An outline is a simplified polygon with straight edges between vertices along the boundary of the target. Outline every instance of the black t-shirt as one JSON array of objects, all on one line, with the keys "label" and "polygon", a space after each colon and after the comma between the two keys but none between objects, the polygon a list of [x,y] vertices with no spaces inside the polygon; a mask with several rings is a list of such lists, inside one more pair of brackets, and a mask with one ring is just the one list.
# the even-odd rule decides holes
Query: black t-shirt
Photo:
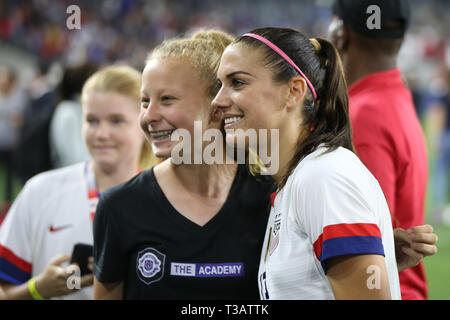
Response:
[{"label": "black t-shirt", "polygon": [[156,181],[152,168],[143,172],[127,182],[104,192],[97,207],[94,223],[94,255],[95,263],[94,274],[99,281],[105,283],[124,281],[124,299],[259,299],[257,276],[260,254],[270,207],[270,194],[274,188],[273,180],[266,176],[256,178],[251,176],[244,165],[239,165],[236,176],[227,199],[220,211],[205,225],[201,227],[177,212],[167,199]]}]

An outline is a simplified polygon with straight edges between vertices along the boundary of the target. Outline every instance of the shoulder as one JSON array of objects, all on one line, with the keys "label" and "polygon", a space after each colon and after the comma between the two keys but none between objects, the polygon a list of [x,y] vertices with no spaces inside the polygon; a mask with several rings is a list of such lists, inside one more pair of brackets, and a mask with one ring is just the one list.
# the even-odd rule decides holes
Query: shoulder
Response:
[{"label": "shoulder", "polygon": [[68,101],[62,101],[56,108],[53,117],[53,119],[62,120],[76,118],[81,118],[82,113],[81,109],[81,105],[76,102]]},{"label": "shoulder", "polygon": [[238,169],[237,174],[246,182],[254,185],[264,189],[265,188],[271,188],[274,184],[274,180],[271,175],[252,174],[249,169],[247,165],[240,164],[239,166],[238,164]]},{"label": "shoulder", "polygon": [[331,150],[325,147],[319,147],[313,152],[302,159],[295,169],[293,175],[296,180],[308,180],[309,183],[312,179],[317,177],[328,176],[332,174],[341,172],[351,163],[359,159],[357,157],[352,151],[341,147]]},{"label": "shoulder", "polygon": [[84,186],[83,171],[84,164],[80,163],[72,166],[40,173],[28,180],[15,200],[7,216],[14,217],[26,217],[30,221],[35,218],[44,219],[49,215],[53,214],[59,210],[66,212],[69,207],[73,208],[76,204],[80,203],[79,198],[82,194]]},{"label": "shoulder", "polygon": [[391,106],[391,105],[385,101],[380,101],[375,97],[372,99],[367,99],[363,101],[355,101],[349,105],[349,115],[353,131],[361,131],[365,132],[369,131],[368,127],[388,128],[390,123],[396,118],[396,113],[394,108],[387,108]]},{"label": "shoulder", "polygon": [[[67,130],[67,127],[80,127],[82,122],[82,112],[81,107],[78,103],[69,101],[62,101],[56,108],[51,120],[50,125],[50,136],[52,141],[57,139],[63,142],[65,137],[72,135],[72,130]],[[79,134],[79,131],[75,131],[75,132]]]},{"label": "shoulder", "polygon": [[295,189],[299,189],[314,192],[323,192],[325,189],[330,190],[335,190],[345,188],[357,188],[358,184],[372,183],[373,178],[366,168],[362,163],[355,153],[345,148],[341,147],[331,151],[323,147],[321,147],[303,159],[297,166],[292,175],[292,185]]},{"label": "shoulder", "polygon": [[154,178],[152,168],[138,174],[128,181],[106,190],[101,195],[96,210],[94,222],[94,230],[97,230],[97,233],[101,233],[112,224],[123,230],[128,229],[125,227],[130,221],[131,217],[136,217],[142,214],[146,215],[150,212],[144,209],[153,208],[152,202],[154,204],[155,195],[153,182]]},{"label": "shoulder", "polygon": [[253,175],[246,165],[239,165],[237,175],[238,179],[239,177],[240,185],[236,187],[239,188],[239,192],[235,194],[234,201],[239,201],[239,206],[249,208],[260,208],[265,211],[270,202],[270,194],[276,190],[275,181],[270,175]]},{"label": "shoulder", "polygon": [[323,150],[317,150],[302,161],[297,167],[290,181],[286,184],[287,188],[286,200],[294,202],[295,214],[299,216],[299,221],[307,227],[310,223],[315,229],[314,238],[320,234],[320,228],[327,225],[342,223],[348,223],[373,222],[378,220],[377,215],[381,214],[378,209],[378,200],[383,196],[377,181],[352,151],[341,147],[323,154]]},{"label": "shoulder", "polygon": [[349,114],[353,128],[357,130],[361,127],[361,131],[369,131],[367,126],[371,127],[375,126],[381,128],[389,129],[394,125],[398,125],[398,121],[402,121],[404,112],[410,112],[415,109],[410,91],[404,87],[400,87],[396,86],[395,88],[389,88],[385,89],[381,92],[377,90],[368,91],[365,95],[354,95],[349,98]]},{"label": "shoulder", "polygon": [[42,193],[48,192],[50,190],[58,190],[71,188],[76,187],[84,183],[83,174],[84,166],[84,162],[83,162],[61,168],[53,170],[48,171],[38,174],[27,181],[24,188],[32,189]]},{"label": "shoulder", "polygon": [[152,189],[156,188],[157,186],[156,180],[154,179],[153,168],[149,169],[141,172],[129,180],[111,188],[103,192],[101,196],[101,201],[104,205],[106,203],[113,206],[117,205],[121,207],[126,203],[131,201],[132,202],[139,198],[148,194],[152,194]]},{"label": "shoulder", "polygon": [[67,208],[64,206],[72,206],[80,204],[86,197],[86,185],[84,175],[85,162],[81,162],[70,166],[41,173],[28,180],[21,192],[20,201],[26,202],[32,211],[40,212],[44,211],[49,212],[56,209]]}]

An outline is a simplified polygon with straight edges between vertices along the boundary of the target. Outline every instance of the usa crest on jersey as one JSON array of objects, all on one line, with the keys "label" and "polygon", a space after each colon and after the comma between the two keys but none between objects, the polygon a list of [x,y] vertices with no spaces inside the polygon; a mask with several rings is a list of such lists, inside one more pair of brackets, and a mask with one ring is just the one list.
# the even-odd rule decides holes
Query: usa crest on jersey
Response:
[{"label": "usa crest on jersey", "polygon": [[139,252],[136,259],[136,268],[137,274],[141,281],[148,285],[154,282],[160,281],[164,274],[165,259],[165,255],[153,248],[149,247]]},{"label": "usa crest on jersey", "polygon": [[272,255],[279,243],[279,239],[281,226],[281,213],[277,214],[275,214],[275,216],[272,228],[270,230],[271,234],[270,236],[269,251],[269,255]]}]

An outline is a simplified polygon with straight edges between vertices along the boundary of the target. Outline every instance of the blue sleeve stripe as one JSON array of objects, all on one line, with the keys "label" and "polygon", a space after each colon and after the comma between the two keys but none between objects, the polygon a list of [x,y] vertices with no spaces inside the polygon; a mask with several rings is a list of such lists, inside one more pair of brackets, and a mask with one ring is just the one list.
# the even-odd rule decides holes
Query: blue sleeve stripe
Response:
[{"label": "blue sleeve stripe", "polygon": [[14,284],[21,284],[27,281],[31,278],[30,274],[25,272],[7,260],[1,257],[0,258],[0,279],[1,279]]},{"label": "blue sleeve stripe", "polygon": [[385,255],[381,237],[369,236],[350,236],[348,237],[340,237],[329,239],[324,241],[322,251],[320,257],[320,261],[324,271],[327,272],[326,265],[326,260],[334,257],[345,255],[355,255],[370,254]]}]

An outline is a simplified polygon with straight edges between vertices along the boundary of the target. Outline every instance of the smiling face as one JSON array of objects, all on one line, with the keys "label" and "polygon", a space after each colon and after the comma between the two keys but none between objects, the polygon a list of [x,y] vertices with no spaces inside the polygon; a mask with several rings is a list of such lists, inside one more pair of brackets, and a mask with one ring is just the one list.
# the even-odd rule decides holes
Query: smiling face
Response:
[{"label": "smiling face", "polygon": [[123,164],[135,166],[137,164],[144,139],[138,125],[138,118],[139,110],[136,105],[137,101],[125,95],[114,92],[92,91],[87,93],[83,101],[83,124],[82,128],[84,137],[90,154],[94,162],[101,167],[106,169],[111,170]]},{"label": "smiling face", "polygon": [[139,118],[140,126],[147,139],[151,143],[154,154],[158,157],[170,157],[172,149],[179,142],[171,140],[171,134],[177,129],[187,129],[194,138],[194,121],[202,121],[203,130],[209,127],[211,98],[206,94],[207,90],[204,82],[199,77],[195,69],[186,58],[172,58],[151,59],[147,64],[143,72],[141,95],[141,110]]},{"label": "smiling face", "polygon": [[[213,107],[220,111],[225,124],[225,129],[280,129],[285,124],[287,119],[292,116],[285,107],[288,100],[289,92],[289,85],[285,83],[281,83],[274,81],[272,71],[265,66],[263,60],[264,58],[262,50],[250,49],[238,44],[229,46],[225,51],[222,57],[218,72],[218,77],[222,84],[221,89],[213,101]],[[231,133],[227,130],[227,140],[232,139],[236,139],[235,133]]]}]

